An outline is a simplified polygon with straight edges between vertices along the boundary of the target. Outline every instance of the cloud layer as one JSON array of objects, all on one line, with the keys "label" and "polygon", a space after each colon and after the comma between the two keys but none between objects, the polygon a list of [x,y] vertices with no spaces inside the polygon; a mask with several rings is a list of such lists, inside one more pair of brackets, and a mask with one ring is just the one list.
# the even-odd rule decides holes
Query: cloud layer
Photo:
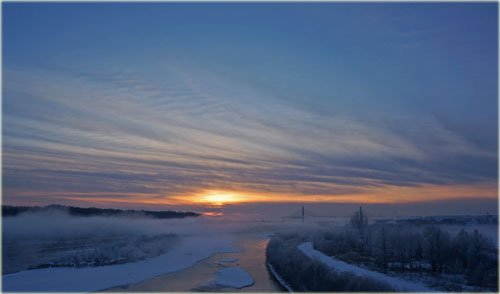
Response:
[{"label": "cloud layer", "polygon": [[[364,196],[387,194],[386,201],[417,201],[419,196],[407,191],[420,188],[448,190],[449,196],[437,191],[432,197],[489,197],[496,195],[497,161],[495,127],[484,129],[467,128],[434,115],[354,114],[333,112],[329,115],[300,107],[286,100],[227,77],[194,68],[160,68],[161,75],[149,80],[134,71],[82,72],[71,69],[5,69],[4,74],[4,141],[3,149],[4,201],[24,203],[71,203],[86,202],[170,204],[195,200],[205,191],[241,191],[253,196],[255,201],[298,201],[308,197],[325,201],[356,199],[355,194]],[[398,196],[389,189],[408,192]]]}]

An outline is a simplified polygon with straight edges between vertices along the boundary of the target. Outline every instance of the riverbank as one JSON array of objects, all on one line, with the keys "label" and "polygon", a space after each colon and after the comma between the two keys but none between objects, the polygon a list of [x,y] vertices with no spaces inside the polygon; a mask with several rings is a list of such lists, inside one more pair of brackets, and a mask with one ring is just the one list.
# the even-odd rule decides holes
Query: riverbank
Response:
[{"label": "riverbank", "polygon": [[2,276],[3,291],[9,291],[30,292],[34,291],[55,292],[80,292],[97,291],[127,284],[136,283],[152,277],[189,268],[199,261],[207,258],[217,252],[233,252],[234,248],[231,245],[233,238],[226,236],[218,236],[217,238],[199,237],[187,237],[175,248],[166,254],[153,258],[137,262],[107,266],[75,268],[64,267],[58,268],[48,268],[28,270]]}]

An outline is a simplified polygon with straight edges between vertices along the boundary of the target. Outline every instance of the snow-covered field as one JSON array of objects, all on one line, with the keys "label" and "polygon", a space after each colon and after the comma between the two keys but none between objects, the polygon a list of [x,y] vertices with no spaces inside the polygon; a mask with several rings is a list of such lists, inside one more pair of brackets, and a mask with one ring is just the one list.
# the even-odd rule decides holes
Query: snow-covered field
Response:
[{"label": "snow-covered field", "polygon": [[350,272],[358,276],[363,276],[372,278],[376,280],[385,282],[399,291],[422,292],[428,292],[435,291],[421,283],[404,280],[399,278],[393,277],[377,272],[358,267],[328,256],[321,252],[314,249],[311,242],[307,242],[302,244],[298,245],[298,249],[310,258],[316,259],[331,268],[339,272]]},{"label": "snow-covered field", "polygon": [[169,252],[158,257],[137,262],[117,265],[79,268],[48,268],[24,271],[3,276],[3,291],[16,291],[29,292],[33,291],[56,292],[78,292],[95,291],[117,286],[138,282],[151,277],[184,269],[191,266],[217,252],[230,252],[234,250],[231,246],[232,238],[218,236],[218,238],[196,237],[188,237],[182,240],[178,246]]}]

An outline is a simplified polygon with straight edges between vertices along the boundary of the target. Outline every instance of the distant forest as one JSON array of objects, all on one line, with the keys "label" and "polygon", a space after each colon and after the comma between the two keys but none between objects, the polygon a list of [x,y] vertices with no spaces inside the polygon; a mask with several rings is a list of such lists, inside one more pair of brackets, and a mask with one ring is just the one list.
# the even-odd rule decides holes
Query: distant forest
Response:
[{"label": "distant forest", "polygon": [[104,209],[92,207],[88,208],[75,207],[71,206],[53,205],[42,207],[35,206],[31,207],[25,206],[8,206],[2,205],[2,213],[3,217],[9,217],[16,216],[21,213],[28,212],[58,211],[65,212],[72,216],[79,216],[83,217],[100,216],[143,217],[149,217],[161,219],[175,218],[196,217],[200,214],[193,212],[163,211],[130,210],[110,209]]}]

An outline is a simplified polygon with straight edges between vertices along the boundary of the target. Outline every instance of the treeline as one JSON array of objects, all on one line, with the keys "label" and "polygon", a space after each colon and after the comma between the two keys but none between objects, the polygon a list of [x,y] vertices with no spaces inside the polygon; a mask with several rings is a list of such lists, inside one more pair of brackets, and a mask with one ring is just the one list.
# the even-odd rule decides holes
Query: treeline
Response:
[{"label": "treeline", "polygon": [[382,292],[395,291],[392,287],[386,283],[369,278],[355,275],[349,272],[336,272],[317,260],[309,258],[297,249],[297,245],[309,239],[296,233],[293,234],[280,234],[273,236],[268,245],[266,251],[266,260],[289,286],[296,292]]},{"label": "treeline", "polygon": [[401,224],[424,225],[475,225],[473,224],[482,225],[498,225],[498,215],[476,215],[474,216],[449,216],[437,217],[433,216],[413,218],[395,220],[396,223]]},{"label": "treeline", "polygon": [[470,233],[462,229],[457,235],[452,236],[446,231],[437,226],[417,226],[397,224],[377,224],[369,225],[360,213],[356,212],[348,226],[342,230],[318,232],[313,238],[314,247],[328,255],[333,256],[343,261],[382,271],[425,273],[434,276],[439,276],[443,274],[460,275],[464,276],[468,285],[498,290],[498,250],[494,243],[476,230]]},{"label": "treeline", "polygon": [[28,212],[59,211],[65,212],[72,216],[88,217],[93,216],[116,216],[139,217],[143,217],[143,216],[161,219],[193,217],[199,216],[199,214],[194,212],[162,211],[131,210],[109,209],[105,209],[92,207],[88,208],[84,208],[69,206],[55,205],[51,205],[43,207],[33,206],[34,207],[20,206],[8,206],[2,205],[2,217],[9,217],[16,216],[21,213]]}]

